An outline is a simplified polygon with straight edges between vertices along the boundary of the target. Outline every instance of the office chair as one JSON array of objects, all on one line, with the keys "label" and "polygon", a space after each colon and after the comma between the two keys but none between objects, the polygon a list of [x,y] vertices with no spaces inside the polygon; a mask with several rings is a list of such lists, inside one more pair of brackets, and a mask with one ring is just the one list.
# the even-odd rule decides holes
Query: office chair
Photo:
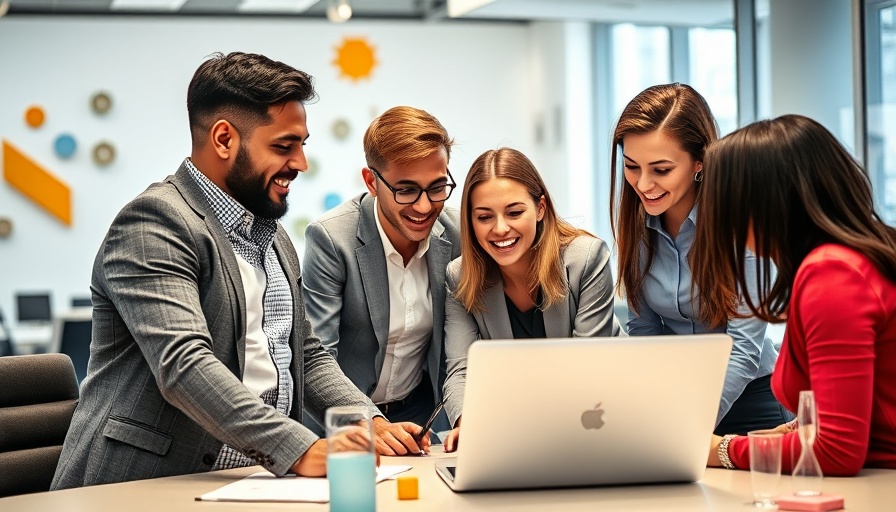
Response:
[{"label": "office chair", "polygon": [[74,369],[69,357],[61,353],[0,357],[0,409],[0,497],[37,492],[48,491],[58,462],[62,447],[79,395]]},{"label": "office chair", "polygon": [[79,385],[86,375],[92,336],[92,310],[85,308],[79,308],[59,317],[55,321],[53,337],[48,347],[48,352],[52,352],[66,354],[71,358]]}]

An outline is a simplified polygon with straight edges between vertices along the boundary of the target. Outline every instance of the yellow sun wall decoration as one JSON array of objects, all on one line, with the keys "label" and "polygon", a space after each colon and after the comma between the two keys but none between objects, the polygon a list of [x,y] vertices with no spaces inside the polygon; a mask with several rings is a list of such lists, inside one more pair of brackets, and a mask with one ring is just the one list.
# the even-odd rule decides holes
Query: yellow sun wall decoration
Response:
[{"label": "yellow sun wall decoration", "polygon": [[369,77],[373,69],[377,63],[375,56],[375,49],[362,38],[345,37],[340,46],[336,48],[337,55],[333,63],[341,72],[341,77],[346,77],[354,81]]}]

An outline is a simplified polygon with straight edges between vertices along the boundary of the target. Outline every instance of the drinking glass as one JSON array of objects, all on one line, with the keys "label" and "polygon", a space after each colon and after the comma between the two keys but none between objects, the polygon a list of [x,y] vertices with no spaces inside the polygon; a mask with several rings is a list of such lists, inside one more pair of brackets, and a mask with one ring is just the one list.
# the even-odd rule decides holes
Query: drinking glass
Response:
[{"label": "drinking glass", "polygon": [[760,430],[748,432],[750,455],[750,467],[753,496],[753,503],[754,508],[771,509],[776,509],[777,506],[773,498],[777,493],[777,489],[781,474],[782,447],[783,433],[773,430]]},{"label": "drinking glass", "polygon": [[797,413],[798,429],[801,450],[799,458],[794,467],[792,474],[792,485],[794,493],[799,496],[817,496],[821,494],[823,477],[822,471],[814,452],[814,445],[818,431],[818,416],[814,394],[813,390],[805,390],[800,392],[798,409]]},{"label": "drinking glass", "polygon": [[330,512],[376,512],[376,466],[374,440],[370,411],[367,407],[349,406],[340,406],[327,409],[325,419],[328,452],[327,457],[327,473],[330,491]]}]

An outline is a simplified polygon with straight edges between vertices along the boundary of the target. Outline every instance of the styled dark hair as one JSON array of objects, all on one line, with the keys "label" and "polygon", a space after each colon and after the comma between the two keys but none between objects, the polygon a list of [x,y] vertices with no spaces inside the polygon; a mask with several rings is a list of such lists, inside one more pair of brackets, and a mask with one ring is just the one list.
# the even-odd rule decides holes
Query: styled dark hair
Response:
[{"label": "styled dark hair", "polygon": [[[702,321],[712,324],[721,323],[720,310],[732,315],[742,297],[753,314],[766,321],[783,321],[788,309],[796,273],[807,254],[823,243],[835,243],[850,247],[867,256],[879,271],[890,280],[896,282],[896,230],[882,222],[874,209],[870,182],[862,167],[825,127],[812,119],[797,115],[785,115],[775,119],[755,122],[728,135],[710,147],[704,163],[703,195],[700,201],[700,212],[692,271],[702,305],[713,305],[700,311]],[[753,234],[757,256],[764,257],[754,276],[745,275],[744,259],[749,232]],[[747,279],[756,279],[760,302],[754,304],[749,296],[738,297],[735,286],[745,291]],[[777,275],[772,284],[769,257],[777,266]],[[721,281],[723,286],[707,286]]]},{"label": "styled dark hair", "polygon": [[451,148],[454,142],[444,127],[434,116],[423,110],[407,106],[398,106],[389,109],[374,120],[366,130],[363,142],[366,160],[369,167],[384,169],[389,161],[400,165],[427,157],[439,148],[445,148],[446,160],[450,160]]},{"label": "styled dark hair", "polygon": [[564,287],[565,277],[559,251],[579,236],[594,236],[587,232],[571,225],[557,215],[553,202],[542,178],[531,161],[522,152],[509,148],[500,148],[482,153],[474,162],[465,179],[461,203],[461,276],[455,296],[465,307],[468,312],[484,310],[483,295],[486,288],[495,284],[499,271],[498,267],[490,255],[478,244],[472,224],[473,218],[472,192],[476,186],[491,179],[500,178],[512,180],[524,186],[536,205],[543,196],[546,210],[537,228],[536,238],[531,249],[534,255],[527,279],[527,285],[530,290],[540,286],[543,293],[542,310],[563,299],[569,291]]},{"label": "styled dark hair", "polygon": [[202,144],[211,126],[219,119],[227,119],[239,130],[248,130],[242,135],[247,138],[255,127],[272,122],[268,112],[271,106],[284,104],[291,101],[306,103],[316,98],[311,76],[284,63],[272,60],[262,55],[237,52],[226,54],[217,53],[200,65],[189,84],[187,98],[187,106],[193,145]]},{"label": "styled dark hair", "polygon": [[[619,154],[623,147],[623,139],[626,135],[643,134],[660,131],[675,141],[697,162],[703,162],[706,147],[718,138],[718,128],[707,103],[703,97],[688,85],[679,83],[650,86],[633,98],[622,111],[614,132],[611,153],[611,188],[610,219],[618,249],[618,270],[620,278],[617,282],[617,292],[621,296],[624,289],[629,305],[636,313],[640,312],[639,302],[644,278],[640,260],[641,244],[647,247],[646,268],[650,268],[654,257],[655,244],[646,225],[646,213],[638,194],[625,181],[624,172],[617,172],[621,165]],[[696,194],[699,199],[701,187],[699,182],[695,182]]]}]

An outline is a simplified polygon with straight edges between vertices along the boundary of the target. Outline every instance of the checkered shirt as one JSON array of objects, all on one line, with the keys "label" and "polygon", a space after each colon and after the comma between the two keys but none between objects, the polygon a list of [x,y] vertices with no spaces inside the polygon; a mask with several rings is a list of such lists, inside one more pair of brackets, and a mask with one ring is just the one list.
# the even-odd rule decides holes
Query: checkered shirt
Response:
[{"label": "checkered shirt", "polygon": [[[263,308],[264,313],[262,328],[268,339],[269,351],[278,371],[278,386],[265,391],[260,397],[263,401],[285,415],[289,415],[292,399],[293,380],[290,370],[292,354],[289,342],[292,325],[292,297],[288,282],[273,247],[273,241],[277,228],[277,220],[257,217],[248,211],[233,198],[225,193],[195,167],[190,160],[186,158],[185,165],[209,202],[216,217],[223,227],[232,245],[234,252],[255,268],[263,270],[266,276],[266,285]],[[227,444],[221,447],[213,470],[254,465],[258,464]]]}]

